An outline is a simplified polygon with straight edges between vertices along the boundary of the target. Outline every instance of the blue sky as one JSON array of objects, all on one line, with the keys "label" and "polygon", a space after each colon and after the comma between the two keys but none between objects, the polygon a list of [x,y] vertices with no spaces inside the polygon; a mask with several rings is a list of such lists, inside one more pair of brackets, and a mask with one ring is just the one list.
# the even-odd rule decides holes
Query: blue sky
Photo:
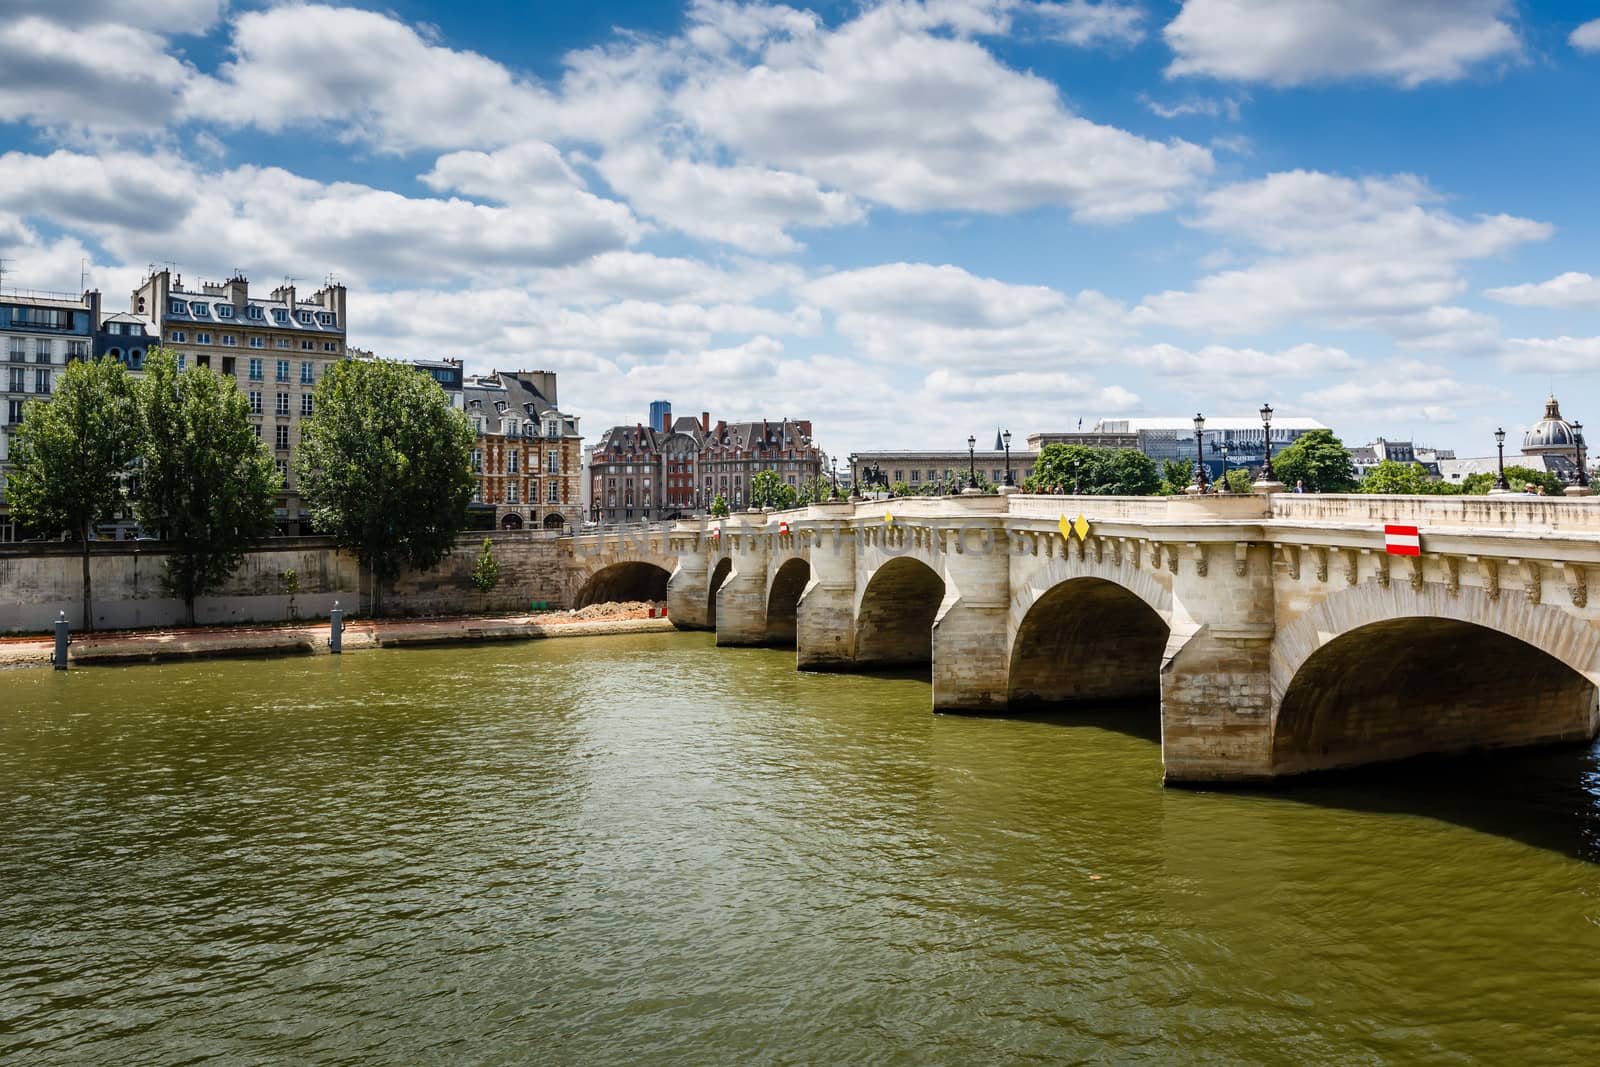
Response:
[{"label": "blue sky", "polygon": [[1599,419],[1600,186],[1600,4],[1471,0],[902,0],[786,6],[735,2],[574,4],[396,2],[380,6],[208,0],[6,0],[0,45],[0,239],[7,285],[74,290],[83,269],[117,308],[151,263],[172,262],[191,283],[240,269],[264,288],[292,275],[304,288],[332,275],[351,287],[351,342],[389,356],[462,356],[474,370],[546,367],[560,372],[562,400],[594,438],[609,423],[641,420],[651,398],[721,417],[810,417],[825,448],[950,447],[1004,425],[1019,435],[1122,415],[1248,413],[1268,399],[1283,413],[1320,417],[1353,444],[1383,433],[1487,455],[1497,423],[1515,429],[1537,418],[1552,385],[1570,417]]}]

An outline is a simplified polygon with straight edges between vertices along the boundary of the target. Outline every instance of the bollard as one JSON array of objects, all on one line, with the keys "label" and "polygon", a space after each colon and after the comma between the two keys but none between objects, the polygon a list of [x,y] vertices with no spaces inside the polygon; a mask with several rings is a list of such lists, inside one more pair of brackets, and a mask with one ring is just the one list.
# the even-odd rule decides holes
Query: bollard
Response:
[{"label": "bollard", "polygon": [[334,654],[341,654],[342,648],[343,613],[337,600],[330,614],[330,635],[328,641],[330,652]]},{"label": "bollard", "polygon": [[65,615],[62,611],[54,624],[55,632],[55,648],[52,661],[56,670],[67,670],[68,647],[70,643],[70,624]]}]

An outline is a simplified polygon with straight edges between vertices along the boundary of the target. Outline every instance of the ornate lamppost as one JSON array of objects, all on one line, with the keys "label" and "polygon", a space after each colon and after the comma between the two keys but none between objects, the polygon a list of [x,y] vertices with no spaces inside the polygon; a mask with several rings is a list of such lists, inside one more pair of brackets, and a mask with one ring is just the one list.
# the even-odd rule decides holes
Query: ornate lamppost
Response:
[{"label": "ornate lamppost", "polygon": [[1494,435],[1497,444],[1498,460],[1498,474],[1495,489],[1497,493],[1507,493],[1511,491],[1505,476],[1504,467],[1504,444],[1506,433],[1503,428],[1497,428]]},{"label": "ornate lamppost", "polygon": [[1276,478],[1271,459],[1272,449],[1270,431],[1273,409],[1270,404],[1264,404],[1259,412],[1263,427],[1265,458],[1263,466],[1253,488],[1260,492],[1271,492],[1283,490],[1283,484]]},{"label": "ornate lamppost", "polygon": [[1187,491],[1192,494],[1205,494],[1208,482],[1203,456],[1203,436],[1205,421],[1203,414],[1197,413],[1193,420],[1196,442],[1196,456],[1195,481]]},{"label": "ornate lamppost", "polygon": [[1577,485],[1586,489],[1590,487],[1590,481],[1587,474],[1586,453],[1586,442],[1583,435],[1581,422],[1574,422],[1573,426],[1575,434],[1575,450],[1577,457]]},{"label": "ornate lamppost", "polygon": [[1080,473],[1081,457],[1075,455],[1073,459],[1074,489],[1074,495],[1081,495],[1081,484]]},{"label": "ornate lamppost", "polygon": [[1228,467],[1229,447],[1225,436],[1221,444],[1221,451],[1222,473],[1219,485],[1219,492],[1225,493],[1230,491],[1227,478],[1229,468]]},{"label": "ornate lamppost", "polygon": [[976,441],[975,436],[969,435],[968,443],[969,445],[969,479],[968,488],[974,490],[978,490],[978,484],[976,480],[975,467],[975,449]]},{"label": "ornate lamppost", "polygon": [[1010,463],[1009,452],[1012,435],[1009,430],[1005,430],[1001,436],[1003,442],[1005,454],[1005,466],[1004,485],[1008,487],[1015,487]]}]

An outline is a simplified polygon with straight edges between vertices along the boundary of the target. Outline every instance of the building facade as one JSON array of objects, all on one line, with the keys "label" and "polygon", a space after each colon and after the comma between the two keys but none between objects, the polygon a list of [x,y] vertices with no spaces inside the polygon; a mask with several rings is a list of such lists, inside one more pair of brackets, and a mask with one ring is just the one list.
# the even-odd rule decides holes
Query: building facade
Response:
[{"label": "building facade", "polygon": [[281,285],[264,298],[251,295],[247,279],[238,275],[222,283],[202,283],[197,289],[185,287],[182,276],[163,269],[153,273],[132,294],[132,314],[146,320],[162,346],[176,352],[181,367],[202,366],[234,378],[249,400],[252,422],[271,450],[285,483],[276,506],[279,534],[309,533],[308,517],[296,490],[292,459],[299,442],[300,421],[314,412],[313,391],[328,367],[346,358],[347,296],[344,286],[331,283],[302,300],[293,284]]},{"label": "building facade", "polygon": [[713,426],[707,411],[697,420],[663,413],[661,426],[617,426],[607,430],[590,454],[587,491],[590,521],[604,523],[661,520],[703,514],[719,495],[734,510],[747,508],[750,482],[758,472],[771,471],[796,490],[824,474],[825,457],[813,440],[810,420],[759,420],[731,423],[721,419]]},{"label": "building facade", "polygon": [[[970,454],[965,450],[880,450],[852,453],[848,459],[849,483],[863,492],[902,483],[913,493],[928,491],[928,486],[943,486],[955,479],[965,485],[974,467],[980,477],[995,485],[1003,485],[1007,460],[1004,450],[990,449]],[[1031,449],[1010,451],[1009,461],[1013,484],[1020,488],[1031,473],[1038,453]],[[883,481],[874,484],[873,479],[879,471]]]},{"label": "building facade", "polygon": [[0,465],[0,541],[15,540],[18,531],[4,502],[5,481],[9,468],[12,436],[21,422],[23,405],[30,400],[49,401],[62,371],[70,361],[87,358],[92,351],[100,314],[100,293],[88,292],[79,297],[21,290],[0,292],[0,356],[4,369],[0,384]]},{"label": "building facade", "polygon": [[539,528],[557,530],[581,523],[582,438],[577,417],[561,412],[557,405],[556,373],[547,371],[494,372],[465,378],[461,391],[463,408],[477,434],[471,462],[479,483],[472,507],[484,524],[499,529]]}]

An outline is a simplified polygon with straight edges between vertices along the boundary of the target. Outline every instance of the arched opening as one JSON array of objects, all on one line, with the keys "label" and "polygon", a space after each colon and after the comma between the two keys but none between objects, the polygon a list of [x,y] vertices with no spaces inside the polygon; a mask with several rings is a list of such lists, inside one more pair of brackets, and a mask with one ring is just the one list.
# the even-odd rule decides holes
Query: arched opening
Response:
[{"label": "arched opening", "polygon": [[723,557],[714,567],[711,574],[708,587],[707,626],[714,631],[716,627],[717,593],[733,568],[731,558]]},{"label": "arched opening", "polygon": [[1161,663],[1171,628],[1147,602],[1118,583],[1087,577],[1068,580],[1049,589],[1029,608],[1015,635],[1009,669],[1008,705],[1015,709],[1036,709],[1054,706],[1159,701]]},{"label": "arched opening", "polygon": [[1413,617],[1371,624],[1351,630],[1318,649],[1300,666],[1284,695],[1274,723],[1272,763],[1275,774],[1292,774],[1396,760],[1414,756],[1593,739],[1597,725],[1596,688],[1587,678],[1545,652],[1497,630],[1457,620]]},{"label": "arched opening", "polygon": [[543,520],[543,527],[547,530],[558,530],[564,527],[564,517],[558,513],[548,513]]},{"label": "arched opening", "polygon": [[768,596],[766,615],[766,639],[768,643],[779,647],[794,648],[796,644],[797,611],[800,598],[810,578],[810,565],[805,559],[793,558],[782,564],[774,576]]},{"label": "arched opening", "polygon": [[575,599],[574,608],[582,608],[595,604],[634,601],[646,601],[653,602],[665,600],[669,573],[659,566],[641,561],[628,561],[607,566],[597,571],[587,579]]},{"label": "arched opening", "polygon": [[509,513],[505,515],[501,521],[502,528],[510,530],[519,530],[523,528],[523,521],[520,515],[516,513]]},{"label": "arched opening", "polygon": [[932,627],[945,591],[943,579],[926,564],[910,557],[897,557],[886,562],[873,574],[864,592],[857,614],[854,657],[857,664],[864,666],[884,665],[932,664]]}]

